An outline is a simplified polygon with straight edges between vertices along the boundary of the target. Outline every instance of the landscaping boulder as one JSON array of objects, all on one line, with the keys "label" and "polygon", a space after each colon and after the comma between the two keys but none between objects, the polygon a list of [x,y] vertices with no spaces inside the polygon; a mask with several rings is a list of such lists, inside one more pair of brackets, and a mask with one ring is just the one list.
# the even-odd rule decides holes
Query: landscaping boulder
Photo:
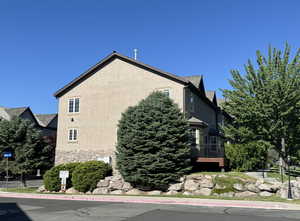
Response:
[{"label": "landscaping boulder", "polygon": [[198,189],[199,185],[199,183],[194,181],[195,180],[187,180],[184,185],[184,190],[187,191],[194,191]]},{"label": "landscaping boulder", "polygon": [[39,187],[36,192],[41,193],[46,191],[45,186],[46,185],[43,185]]},{"label": "landscaping boulder", "polygon": [[144,195],[145,193],[146,192],[133,188],[135,189],[132,189],[126,192],[126,194],[131,195]]},{"label": "landscaping boulder", "polygon": [[105,180],[101,180],[97,183],[97,187],[101,187],[99,188],[104,187],[108,187],[110,183],[110,180],[103,179]]},{"label": "landscaping boulder", "polygon": [[203,188],[213,188],[214,186],[213,180],[211,176],[205,176],[204,178],[199,181],[200,187]]},{"label": "landscaping boulder", "polygon": [[122,187],[122,190],[126,192],[132,189],[133,188],[130,183],[126,182],[125,181]]},{"label": "landscaping boulder", "polygon": [[245,191],[245,189],[244,185],[239,183],[235,183],[234,185],[233,183],[233,188],[238,191]]},{"label": "landscaping boulder", "polygon": [[271,192],[267,191],[263,191],[259,193],[259,196],[265,197],[269,197],[273,195]]},{"label": "landscaping boulder", "polygon": [[207,196],[211,195],[212,191],[212,189],[208,188],[201,188],[201,189],[194,191],[194,195],[200,195]]},{"label": "landscaping boulder", "polygon": [[235,197],[242,197],[240,198],[247,197],[252,197],[257,196],[257,194],[253,192],[247,191],[243,191],[245,192],[241,192],[235,193]]},{"label": "landscaping boulder", "polygon": [[151,191],[147,192],[147,195],[161,195],[162,193],[162,191],[154,190],[155,191]]},{"label": "landscaping boulder", "polygon": [[246,185],[246,189],[249,191],[256,193],[260,192],[259,188],[254,184],[252,183],[250,183]]},{"label": "landscaping boulder", "polygon": [[70,194],[77,194],[80,192],[78,191],[73,187],[72,187],[68,189],[67,189],[65,193]]},{"label": "landscaping boulder", "polygon": [[182,193],[184,194],[182,195],[189,196],[193,195],[194,194],[188,191],[186,191]]},{"label": "landscaping boulder", "polygon": [[182,190],[183,186],[183,183],[174,183],[176,184],[171,184],[168,189],[170,191],[178,191]]},{"label": "landscaping boulder", "polygon": [[163,195],[177,195],[179,193],[177,191],[171,190],[167,192]]},{"label": "landscaping boulder", "polygon": [[115,195],[119,195],[123,194],[123,191],[121,190],[115,190],[111,192],[110,193],[110,194]]},{"label": "landscaping boulder", "polygon": [[105,188],[98,188],[94,189],[93,194],[108,194],[109,193],[108,189],[104,187]]}]

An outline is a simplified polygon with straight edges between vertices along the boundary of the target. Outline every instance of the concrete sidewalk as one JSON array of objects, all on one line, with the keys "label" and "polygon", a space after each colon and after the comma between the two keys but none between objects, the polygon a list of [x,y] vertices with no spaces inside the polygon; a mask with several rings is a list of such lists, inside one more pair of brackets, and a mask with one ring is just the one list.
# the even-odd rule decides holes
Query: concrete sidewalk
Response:
[{"label": "concrete sidewalk", "polygon": [[300,210],[300,204],[285,203],[279,202],[255,201],[229,200],[208,199],[190,198],[161,197],[134,196],[100,195],[82,195],[60,194],[46,194],[18,193],[4,192],[0,192],[0,197],[23,198],[43,199],[66,200],[90,201],[107,202],[132,203],[162,204],[177,205],[203,206],[208,207],[230,207],[249,208],[268,209],[291,210]]}]

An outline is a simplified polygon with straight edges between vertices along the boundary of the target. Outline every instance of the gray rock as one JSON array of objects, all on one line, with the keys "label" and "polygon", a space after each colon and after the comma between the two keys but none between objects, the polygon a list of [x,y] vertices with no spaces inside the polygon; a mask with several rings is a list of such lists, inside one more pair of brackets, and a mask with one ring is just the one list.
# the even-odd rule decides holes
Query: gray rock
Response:
[{"label": "gray rock", "polygon": [[109,180],[103,179],[105,180],[101,180],[97,183],[97,187],[108,187],[110,183],[110,180]]},{"label": "gray rock", "polygon": [[265,191],[272,192],[272,185],[270,184],[263,183],[259,185],[258,184],[258,188],[262,191]]},{"label": "gray rock", "polygon": [[107,188],[96,188],[95,190],[94,188],[93,194],[108,194],[109,192]]},{"label": "gray rock", "polygon": [[205,176],[201,174],[191,174],[186,176],[186,180],[199,180],[203,178]]},{"label": "gray rock", "polygon": [[126,192],[132,189],[133,189],[133,188],[130,183],[126,182],[124,182],[122,189],[122,190]]},{"label": "gray rock", "polygon": [[118,180],[111,180],[109,187],[110,190],[122,190],[124,182],[120,179],[116,179]]},{"label": "gray rock", "polygon": [[186,191],[182,193],[184,194],[182,195],[189,196],[193,195],[194,194],[188,191]]},{"label": "gray rock", "polygon": [[84,194],[88,195],[91,195],[92,193],[93,192],[89,191]]},{"label": "gray rock", "polygon": [[145,193],[146,192],[133,188],[135,189],[132,189],[126,192],[126,194],[131,195],[144,195]]},{"label": "gray rock", "polygon": [[123,191],[121,190],[115,190],[111,192],[110,193],[110,194],[115,195],[119,195],[123,194]]},{"label": "gray rock", "polygon": [[211,195],[212,191],[212,189],[208,188],[201,188],[201,189],[194,191],[194,195],[200,195],[207,196]]},{"label": "gray rock", "polygon": [[241,192],[235,193],[235,197],[252,197],[257,196],[257,194],[253,192],[247,191],[243,191],[245,192]]},{"label": "gray rock", "polygon": [[259,193],[259,196],[265,197],[269,197],[273,195],[271,192],[265,191],[263,191]]},{"label": "gray rock", "polygon": [[67,189],[65,193],[70,194],[77,194],[80,192],[78,191],[73,187],[72,187],[68,189]]},{"label": "gray rock", "polygon": [[154,190],[155,191],[151,191],[147,192],[147,195],[161,195],[162,193],[162,191]]},{"label": "gray rock", "polygon": [[46,191],[45,186],[43,185],[39,187],[36,192],[41,193]]},{"label": "gray rock", "polygon": [[178,191],[182,190],[183,186],[183,183],[174,183],[176,184],[171,184],[168,189],[170,191]]},{"label": "gray rock", "polygon": [[200,180],[199,183],[201,188],[213,188],[214,186],[213,180],[211,176],[207,176],[207,174],[204,179]]},{"label": "gray rock", "polygon": [[256,193],[260,192],[259,188],[254,184],[252,183],[250,183],[246,185],[246,189],[249,191]]},{"label": "gray rock", "polygon": [[119,173],[118,175],[112,176],[111,181],[117,181],[122,180],[122,177]]},{"label": "gray rock", "polygon": [[241,191],[245,191],[245,189],[244,185],[239,183],[235,183],[234,185],[233,183],[233,188],[236,190]]},{"label": "gray rock", "polygon": [[179,194],[177,191],[171,190],[167,192],[163,195],[175,195]]},{"label": "gray rock", "polygon": [[184,190],[189,191],[194,191],[198,189],[199,185],[199,183],[198,183],[193,180],[186,180],[185,184],[184,185]]}]

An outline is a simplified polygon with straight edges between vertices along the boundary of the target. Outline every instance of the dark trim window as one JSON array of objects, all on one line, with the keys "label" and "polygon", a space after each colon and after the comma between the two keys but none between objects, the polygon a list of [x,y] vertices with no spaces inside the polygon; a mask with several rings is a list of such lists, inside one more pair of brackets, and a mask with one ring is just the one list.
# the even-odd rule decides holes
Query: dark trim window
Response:
[{"label": "dark trim window", "polygon": [[78,137],[78,130],[76,129],[69,129],[69,133],[68,138],[69,141],[77,141]]},{"label": "dark trim window", "polygon": [[195,110],[195,106],[194,95],[192,92],[190,95],[190,103],[191,111],[194,112]]},{"label": "dark trim window", "polygon": [[80,109],[79,107],[80,105],[80,99],[78,98],[70,98],[69,101],[68,112],[71,113],[78,113]]}]

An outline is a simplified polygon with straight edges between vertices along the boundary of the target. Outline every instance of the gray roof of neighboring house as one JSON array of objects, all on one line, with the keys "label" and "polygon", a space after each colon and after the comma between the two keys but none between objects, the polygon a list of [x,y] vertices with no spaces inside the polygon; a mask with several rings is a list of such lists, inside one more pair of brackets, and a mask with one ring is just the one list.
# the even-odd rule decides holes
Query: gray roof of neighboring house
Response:
[{"label": "gray roof of neighboring house", "polygon": [[57,114],[34,114],[34,116],[35,116],[37,120],[40,125],[46,127],[50,124],[53,119],[57,117]]},{"label": "gray roof of neighboring house", "polygon": [[11,119],[13,117],[18,117],[23,113],[25,112],[28,107],[22,107],[14,108],[10,108],[0,107],[0,117],[1,117],[7,120]]},{"label": "gray roof of neighboring house", "polygon": [[191,82],[195,87],[199,88],[199,85],[201,81],[202,77],[201,75],[194,75],[192,76],[185,76],[181,77]]},{"label": "gray roof of neighboring house", "polygon": [[208,125],[207,123],[193,116],[193,118],[192,116],[189,120],[188,118],[188,121],[190,125],[198,126],[207,127]]},{"label": "gray roof of neighboring house", "polygon": [[208,98],[213,102],[214,97],[215,95],[215,91],[207,91],[205,92],[207,97]]}]

